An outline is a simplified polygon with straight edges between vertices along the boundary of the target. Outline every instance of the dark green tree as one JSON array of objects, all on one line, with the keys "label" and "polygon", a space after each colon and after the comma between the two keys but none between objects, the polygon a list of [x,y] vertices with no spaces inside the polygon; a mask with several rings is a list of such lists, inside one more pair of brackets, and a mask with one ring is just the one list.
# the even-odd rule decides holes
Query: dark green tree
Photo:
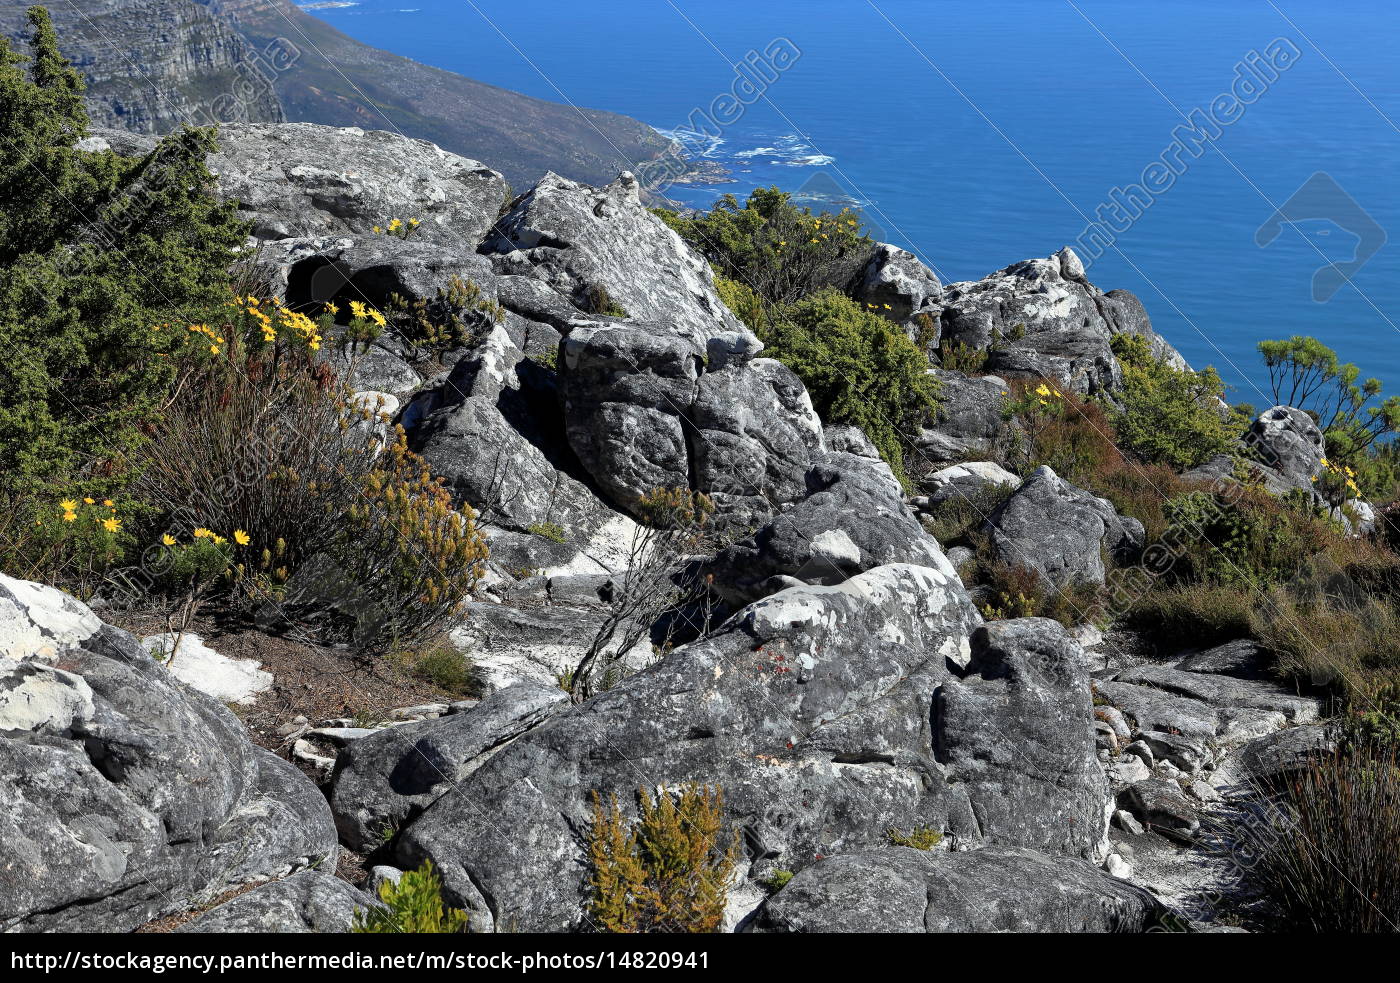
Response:
[{"label": "dark green tree", "polygon": [[233,204],[219,202],[204,160],[215,147],[212,131],[185,129],[164,139],[143,159],[122,159],[110,151],[88,152],[76,148],[88,125],[81,76],[62,58],[48,13],[38,6],[28,11],[32,32],[27,61],[0,38],[0,277],[0,494],[31,496],[46,487],[108,492],[118,484],[129,454],[168,395],[180,361],[158,324],[184,327],[228,300],[228,271],[245,234]]}]

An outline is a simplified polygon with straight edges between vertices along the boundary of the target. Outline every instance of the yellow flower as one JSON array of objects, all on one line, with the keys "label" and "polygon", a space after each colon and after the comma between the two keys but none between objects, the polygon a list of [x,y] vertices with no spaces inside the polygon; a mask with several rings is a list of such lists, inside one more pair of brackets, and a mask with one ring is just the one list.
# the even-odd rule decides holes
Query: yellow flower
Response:
[{"label": "yellow flower", "polygon": [[366,308],[363,302],[356,300],[351,300],[350,305],[352,316],[356,318],[363,318],[367,316],[366,312]]},{"label": "yellow flower", "polygon": [[326,312],[334,316],[339,314],[340,310],[338,306],[332,302],[328,302],[325,306]]},{"label": "yellow flower", "polygon": [[168,547],[176,546],[177,541],[174,537],[168,534],[164,534],[162,537],[162,544]]},{"label": "yellow flower", "polygon": [[65,499],[59,503],[61,511],[70,512],[76,511],[78,504],[75,500],[69,499]]},{"label": "yellow flower", "polygon": [[193,532],[193,536],[196,538],[208,538],[213,536],[213,533],[208,529],[204,527],[198,527]]},{"label": "yellow flower", "polygon": [[421,224],[419,219],[415,217],[409,220],[409,224],[414,227],[416,227]]},{"label": "yellow flower", "polygon": [[1035,391],[1038,396],[1048,397],[1054,394],[1052,392],[1043,382]]},{"label": "yellow flower", "polygon": [[220,545],[227,541],[225,538],[216,534],[212,536],[212,540],[215,545]]},{"label": "yellow flower", "polygon": [[233,537],[236,543],[241,546],[247,546],[251,542],[251,538],[247,532],[241,529],[238,529],[233,532]]},{"label": "yellow flower", "polygon": [[91,505],[95,504],[94,499],[90,497],[85,497],[83,501],[87,504]]},{"label": "yellow flower", "polygon": [[104,506],[109,508],[114,507],[114,501],[106,498],[103,502]]},{"label": "yellow flower", "polygon": [[382,230],[380,226],[376,225],[372,227],[373,233],[377,235],[382,234]]},{"label": "yellow flower", "polygon": [[76,513],[72,511],[68,511],[64,513],[63,518],[64,522],[72,522],[76,520]]},{"label": "yellow flower", "polygon": [[114,533],[120,530],[122,521],[114,517],[110,517],[103,520],[103,528],[110,533]]},{"label": "yellow flower", "polygon": [[380,311],[376,310],[369,310],[369,318],[374,321],[378,326],[382,328],[386,326],[386,319]]}]

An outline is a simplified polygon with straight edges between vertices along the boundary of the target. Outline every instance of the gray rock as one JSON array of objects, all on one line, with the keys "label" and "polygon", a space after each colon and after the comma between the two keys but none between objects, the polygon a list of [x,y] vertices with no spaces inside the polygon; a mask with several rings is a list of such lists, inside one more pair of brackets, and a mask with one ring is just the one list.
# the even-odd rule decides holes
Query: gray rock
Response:
[{"label": "gray rock", "polygon": [[931,566],[947,566],[936,541],[926,533],[904,504],[900,487],[885,463],[843,454],[828,454],[806,474],[807,497],[773,519],[749,537],[719,552],[709,565],[715,592],[731,604],[742,605],[799,583],[835,585],[860,572],[889,563],[910,563]]},{"label": "gray rock", "polygon": [[[605,604],[584,607],[569,603],[516,607],[506,604],[471,602],[466,623],[451,634],[453,645],[470,660],[485,692],[494,692],[523,682],[557,688],[559,679],[576,668],[597,635],[608,612]],[[650,625],[638,626],[638,639],[624,652],[617,652],[631,623],[624,623],[603,652],[618,658],[620,670],[633,673],[654,661]]]},{"label": "gray rock", "polygon": [[977,501],[988,489],[999,488],[1013,491],[1021,485],[1020,478],[993,462],[987,461],[975,461],[949,466],[920,479],[919,485],[927,494],[929,505],[934,506],[950,501]]},{"label": "gray rock", "polygon": [[1148,760],[1149,766],[1155,760],[1168,762],[1183,772],[1193,775],[1214,762],[1214,754],[1208,742],[1199,738],[1194,738],[1157,731],[1143,731],[1140,735],[1140,742],[1150,750],[1151,756]]},{"label": "gray rock", "polygon": [[833,453],[842,453],[877,461],[881,459],[879,451],[859,427],[849,424],[837,424],[824,427],[825,447]]},{"label": "gray rock", "polygon": [[580,462],[614,504],[630,509],[642,495],[656,488],[689,488],[710,494],[719,508],[740,523],[750,523],[804,494],[804,476],[822,447],[822,427],[798,378],[769,358],[727,363],[714,373],[706,370],[701,348],[663,324],[577,323],[563,342],[560,374],[567,437]]},{"label": "gray rock", "polygon": [[944,779],[942,766],[933,760],[930,709],[935,688],[948,678],[949,659],[965,658],[967,632],[980,620],[956,576],[930,567],[895,565],[867,571],[836,587],[801,586],[752,604],[710,638],[677,649],[657,664],[539,726],[499,751],[409,826],[396,844],[397,865],[408,868],[430,857],[443,876],[449,902],[470,909],[476,931],[510,923],[526,931],[566,929],[579,923],[586,892],[580,833],[590,823],[591,791],[617,796],[630,813],[639,782],[671,788],[690,779],[724,788],[727,821],[740,828],[754,855],[794,870],[821,854],[883,843],[888,829],[934,828],[958,839],[978,836],[965,797]]},{"label": "gray rock", "polygon": [[[858,279],[852,294],[859,303],[874,306],[881,315],[900,324],[911,322],[920,312],[929,315],[936,327],[941,308],[939,303],[942,293],[942,286],[935,273],[910,252],[886,243],[879,243]],[[936,336],[929,340],[935,350],[938,340]]]},{"label": "gray rock", "polygon": [[1130,786],[1120,797],[1121,802],[1145,825],[1171,838],[1189,842],[1201,826],[1198,809],[1185,794],[1177,782],[1161,778],[1150,778]]},{"label": "gray rock", "polygon": [[443,150],[433,144],[388,132],[293,123],[289,124],[224,124],[219,131],[220,151],[208,161],[224,196],[238,200],[242,212],[253,221],[254,234],[263,239],[345,234],[370,235],[373,226],[387,227],[392,218],[421,220],[412,238],[447,245],[469,252],[495,220],[508,188],[503,176],[482,164]]},{"label": "gray rock", "polygon": [[1309,723],[1317,718],[1320,708],[1319,699],[1295,695],[1288,687],[1270,681],[1238,679],[1230,676],[1185,671],[1164,666],[1147,664],[1120,672],[1115,678],[1118,682],[1152,686],[1164,691],[1198,700],[1220,709],[1241,708],[1280,712],[1291,723]]},{"label": "gray rock", "polygon": [[1313,758],[1336,748],[1337,730],[1329,725],[1305,725],[1285,729],[1257,738],[1242,745],[1222,763],[1213,783],[1219,786],[1244,785],[1266,786],[1304,770]]},{"label": "gray rock", "polygon": [[1004,413],[1008,388],[1004,380],[994,376],[970,377],[955,371],[934,368],[929,371],[940,385],[939,402],[934,423],[915,436],[914,442],[921,455],[930,461],[938,462],[960,460],[971,454],[985,454],[992,450],[997,438],[1013,426]]},{"label": "gray rock", "polygon": [[837,856],[803,869],[760,910],[756,929],[767,932],[1142,932],[1166,923],[1170,912],[1148,892],[1078,859],[1048,856],[1031,850],[991,846],[967,852],[926,852],[903,847]]},{"label": "gray rock", "polygon": [[190,900],[217,895],[228,888],[324,862],[334,864],[338,850],[329,814],[317,789],[292,766],[251,744],[241,723],[223,704],[178,682],[127,633],[102,624],[89,610],[55,589],[0,576],[0,817],[0,836],[11,846],[0,872],[0,929],[14,931],[121,931],[177,911]]},{"label": "gray rock", "polygon": [[495,693],[470,711],[387,729],[347,746],[338,758],[330,792],[330,806],[342,840],[354,850],[368,851],[384,845],[386,832],[395,833],[444,795],[452,791],[499,750],[561,709],[568,697],[559,687],[523,684]]},{"label": "gray rock", "polygon": [[552,557],[551,568],[583,557],[595,562],[594,570],[611,570],[625,564],[628,547],[636,528],[634,521],[608,507],[590,485],[560,435],[563,425],[552,380],[512,343],[504,327],[496,326],[479,346],[458,361],[444,384],[420,395],[403,415],[411,423],[410,445],[446,483],[457,500],[475,507],[483,523],[521,533],[557,525],[566,541],[562,557]]},{"label": "gray rock", "polygon": [[727,331],[753,338],[751,333],[721,302],[713,286],[713,274],[707,262],[641,204],[638,182],[627,172],[605,188],[593,188],[549,173],[497,223],[487,246],[500,272],[526,275],[538,279],[588,313],[589,292],[600,287],[632,319],[665,324],[676,336],[685,338],[703,352],[709,339]]},{"label": "gray rock", "polygon": [[355,912],[377,906],[370,896],[337,877],[319,870],[305,870],[284,879],[260,886],[213,908],[174,930],[181,934],[268,933],[347,933],[350,929]]},{"label": "gray rock", "polygon": [[1312,478],[1321,473],[1325,449],[1322,433],[1311,417],[1301,409],[1279,405],[1266,410],[1254,421],[1245,437],[1246,442],[1261,463],[1277,472],[1289,488],[1312,491]]},{"label": "gray rock", "polygon": [[1096,757],[1090,685],[1082,649],[1057,622],[1039,618],[989,622],[971,635],[971,658],[963,678],[948,680],[939,693],[936,712],[942,724],[937,754],[965,787],[981,829],[992,842],[1103,859],[1111,797]]},{"label": "gray rock", "polygon": [[1033,570],[1050,586],[1063,587],[1080,583],[1103,584],[1105,573],[1102,550],[1121,562],[1129,562],[1144,546],[1144,526],[1135,519],[1119,515],[1107,500],[1100,499],[1057,476],[1051,468],[1041,465],[989,518],[984,528],[990,537],[991,556],[1001,563]]},{"label": "gray rock", "polygon": [[1262,646],[1250,639],[1241,639],[1223,644],[1204,651],[1191,654],[1176,663],[1175,669],[1191,672],[1224,675],[1250,680],[1263,679],[1272,660]]},{"label": "gray rock", "polygon": [[1171,349],[1156,336],[1138,299],[1124,290],[1107,295],[1086,280],[1082,263],[1068,246],[1047,258],[1022,261],[974,282],[947,284],[942,295],[942,339],[980,349],[991,349],[986,369],[1004,377],[1048,378],[1080,394],[1112,391],[1121,381],[1121,371],[1109,345],[1114,333],[1125,332],[1147,336],[1155,349],[1165,353]]}]

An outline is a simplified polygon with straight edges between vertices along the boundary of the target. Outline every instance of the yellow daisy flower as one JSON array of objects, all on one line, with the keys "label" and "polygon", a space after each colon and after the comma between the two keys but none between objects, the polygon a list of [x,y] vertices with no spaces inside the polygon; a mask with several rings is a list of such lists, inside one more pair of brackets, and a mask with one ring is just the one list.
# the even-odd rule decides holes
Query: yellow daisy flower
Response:
[{"label": "yellow daisy flower", "polygon": [[236,543],[241,546],[247,546],[251,542],[251,538],[247,532],[241,529],[238,529],[233,532],[233,537]]},{"label": "yellow daisy flower", "polygon": [[177,540],[172,536],[168,534],[162,535],[162,542],[164,546],[171,547],[177,545]]},{"label": "yellow daisy flower", "polygon": [[122,524],[120,520],[114,517],[110,517],[102,521],[103,528],[110,533],[114,533],[120,530]]}]

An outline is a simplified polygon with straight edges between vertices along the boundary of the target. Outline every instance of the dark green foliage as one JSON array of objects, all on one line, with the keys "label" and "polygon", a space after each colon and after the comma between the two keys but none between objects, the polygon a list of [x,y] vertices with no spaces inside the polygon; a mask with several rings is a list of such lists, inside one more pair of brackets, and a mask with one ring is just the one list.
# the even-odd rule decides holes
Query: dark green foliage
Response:
[{"label": "dark green foliage", "polygon": [[467,931],[468,917],[463,910],[446,907],[443,903],[440,880],[429,860],[417,869],[403,872],[397,884],[387,881],[379,888],[379,899],[386,907],[355,911],[351,932],[366,934],[433,934],[462,933]]},{"label": "dark green foliage", "polygon": [[775,188],[755,189],[742,206],[734,195],[725,195],[709,213],[691,219],[663,209],[656,212],[665,222],[711,261],[718,275],[748,286],[767,304],[787,305],[824,288],[845,289],[872,255],[873,242],[861,232],[859,219],[847,208],[838,213],[813,214],[810,209],[797,207],[790,200],[790,195]]},{"label": "dark green foliage", "polygon": [[1112,339],[1113,349],[1123,368],[1123,387],[1119,397],[1122,408],[1112,416],[1120,447],[1145,461],[1162,464],[1184,471],[1228,450],[1250,422],[1221,412],[1222,383],[1212,367],[1199,372],[1174,368],[1164,360],[1154,358],[1146,341],[1138,336],[1119,334]]},{"label": "dark green foliage", "polygon": [[898,476],[904,479],[903,450],[922,427],[931,421],[937,405],[938,385],[928,373],[928,359],[899,328],[881,316],[862,310],[858,304],[834,290],[825,290],[784,310],[762,339],[768,346],[767,354],[780,360],[802,379],[822,420],[829,424],[850,423],[862,428]]},{"label": "dark green foliage", "polygon": [[0,164],[0,350],[7,352],[0,374],[0,493],[25,495],[74,476],[85,490],[110,491],[176,375],[178,360],[164,350],[151,328],[165,321],[192,322],[228,298],[226,271],[244,234],[232,206],[216,202],[204,158],[215,147],[212,132],[187,129],[166,138],[149,156],[133,161],[74,149],[89,123],[82,103],[83,81],[62,59],[46,12],[36,7],[29,14],[34,31],[29,66],[0,38],[0,115],[8,143]]}]

